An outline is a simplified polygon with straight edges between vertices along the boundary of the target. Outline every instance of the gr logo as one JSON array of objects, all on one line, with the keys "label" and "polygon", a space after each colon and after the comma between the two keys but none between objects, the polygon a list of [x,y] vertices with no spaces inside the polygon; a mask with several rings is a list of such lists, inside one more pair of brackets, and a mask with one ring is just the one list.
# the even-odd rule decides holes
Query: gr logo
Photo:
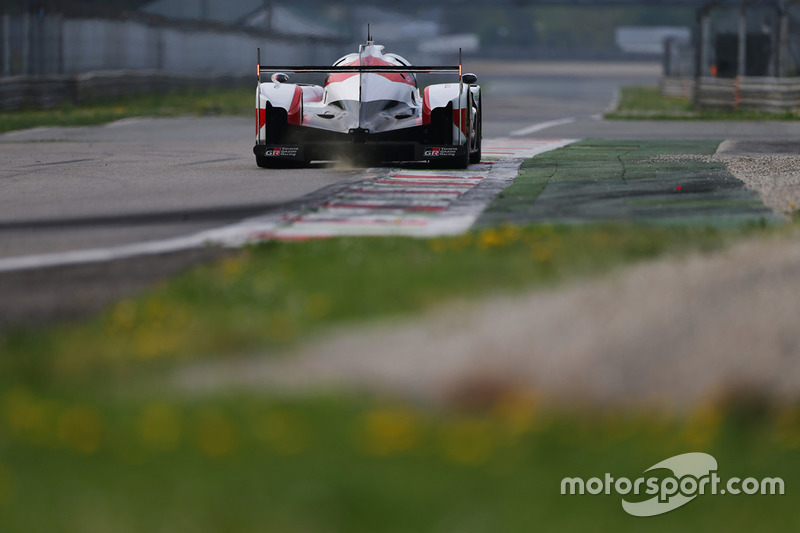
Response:
[{"label": "gr logo", "polygon": [[426,147],[423,152],[424,157],[452,157],[456,156],[458,152],[458,148],[454,146],[446,146],[444,147]]},{"label": "gr logo", "polygon": [[298,156],[299,152],[299,148],[295,146],[285,146],[281,147],[267,148],[265,151],[265,156],[270,157],[294,157]]}]

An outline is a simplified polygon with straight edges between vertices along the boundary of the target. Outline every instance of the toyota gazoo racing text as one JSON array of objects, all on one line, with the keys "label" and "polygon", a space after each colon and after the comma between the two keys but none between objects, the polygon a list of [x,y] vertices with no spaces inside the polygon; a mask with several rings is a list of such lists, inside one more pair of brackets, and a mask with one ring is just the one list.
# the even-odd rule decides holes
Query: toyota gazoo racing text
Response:
[{"label": "toyota gazoo racing text", "polygon": [[[449,66],[414,66],[398,55],[385,52],[384,47],[368,41],[358,52],[344,56],[331,66],[279,67],[261,65],[260,50],[258,64],[258,88],[256,94],[256,143],[253,150],[259,167],[283,167],[307,164],[311,161],[350,158],[361,161],[428,161],[440,167],[462,168],[481,159],[481,91],[474,74],[461,74],[461,65]],[[291,83],[289,73],[326,73],[324,85]],[[417,74],[444,74],[455,78],[452,82],[429,85],[420,90]],[[272,73],[269,82],[262,82],[262,73]]]}]

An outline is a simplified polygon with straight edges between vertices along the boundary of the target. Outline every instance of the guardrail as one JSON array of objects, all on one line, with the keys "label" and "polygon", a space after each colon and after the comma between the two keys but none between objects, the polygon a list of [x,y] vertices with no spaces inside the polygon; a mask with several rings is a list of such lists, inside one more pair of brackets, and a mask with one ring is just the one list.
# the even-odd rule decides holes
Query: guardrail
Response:
[{"label": "guardrail", "polygon": [[663,77],[660,82],[660,91],[663,96],[672,97],[682,97],[693,98],[695,82],[693,78],[683,77]]},{"label": "guardrail", "polygon": [[103,99],[194,88],[231,88],[250,85],[255,86],[255,77],[251,75],[192,75],[170,74],[159,71],[105,71],[66,76],[38,77],[20,76],[0,78],[0,110],[9,111],[24,107],[43,108],[51,108],[67,103],[80,103],[88,100]]},{"label": "guardrail", "polygon": [[691,78],[674,78],[664,77],[661,82],[661,93],[666,96],[687,96],[694,97],[695,105],[702,108],[721,109],[749,109],[780,113],[800,109],[800,77],[786,78],[760,77],[725,78],[702,77],[697,83]]}]

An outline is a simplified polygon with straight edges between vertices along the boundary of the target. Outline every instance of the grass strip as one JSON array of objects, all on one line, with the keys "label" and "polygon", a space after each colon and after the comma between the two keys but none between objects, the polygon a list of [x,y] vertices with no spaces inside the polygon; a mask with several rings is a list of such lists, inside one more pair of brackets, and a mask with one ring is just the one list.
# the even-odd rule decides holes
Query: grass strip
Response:
[{"label": "grass strip", "polygon": [[[800,482],[800,409],[796,406],[774,406],[757,401],[704,404],[684,415],[662,411],[636,412],[607,409],[558,411],[542,407],[533,391],[501,390],[478,409],[465,410],[455,403],[437,411],[389,399],[315,397],[287,399],[241,394],[222,397],[188,398],[158,393],[126,399],[32,392],[18,387],[0,393],[0,528],[4,533],[59,532],[185,531],[216,533],[223,531],[386,532],[423,531],[585,531],[588,523],[608,531],[791,531],[797,529],[796,500],[789,495]],[[560,495],[561,480],[566,477],[630,479],[653,476],[662,479],[666,471],[643,472],[668,457],[699,449],[717,458],[720,479],[782,477],[786,495],[702,495],[678,510],[651,518],[632,517],[621,509],[621,494]],[[628,494],[626,501],[642,501],[652,496]]]},{"label": "grass strip", "polygon": [[595,275],[616,266],[669,253],[717,249],[736,238],[770,231],[756,226],[734,229],[646,227],[611,225],[517,227],[506,225],[452,237],[423,240],[407,238],[348,238],[303,242],[273,242],[254,246],[215,264],[201,266],[137,298],[121,301],[96,318],[81,323],[43,328],[16,328],[0,333],[0,384],[17,382],[55,384],[105,383],[113,388],[119,385],[109,376],[118,375],[127,383],[136,375],[199,357],[224,357],[246,353],[276,354],[289,345],[336,324],[418,311],[451,299],[552,284],[580,276]]},{"label": "grass strip", "polygon": [[789,111],[782,113],[774,113],[763,111],[741,109],[733,110],[695,109],[689,97],[674,97],[661,95],[659,88],[650,86],[628,86],[621,89],[620,100],[616,109],[606,114],[604,118],[611,120],[781,120],[800,120],[800,113]]},{"label": "grass strip", "polygon": [[36,127],[57,126],[81,126],[102,124],[126,118],[145,116],[168,117],[187,115],[206,116],[228,115],[241,116],[251,116],[253,111],[254,91],[249,88],[239,88],[158,93],[107,100],[88,101],[79,105],[67,104],[51,109],[26,109],[0,113],[0,133],[9,131]]}]

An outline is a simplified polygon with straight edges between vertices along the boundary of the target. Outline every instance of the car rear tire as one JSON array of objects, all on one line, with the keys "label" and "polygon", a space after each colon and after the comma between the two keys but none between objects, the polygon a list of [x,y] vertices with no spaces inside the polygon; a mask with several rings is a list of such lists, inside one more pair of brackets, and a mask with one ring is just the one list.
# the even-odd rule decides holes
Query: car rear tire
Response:
[{"label": "car rear tire", "polygon": [[481,151],[482,137],[482,112],[481,107],[478,107],[476,118],[476,123],[473,135],[477,137],[475,142],[476,146],[476,150],[470,153],[469,158],[469,163],[474,164],[479,163],[481,159],[482,155]]}]

